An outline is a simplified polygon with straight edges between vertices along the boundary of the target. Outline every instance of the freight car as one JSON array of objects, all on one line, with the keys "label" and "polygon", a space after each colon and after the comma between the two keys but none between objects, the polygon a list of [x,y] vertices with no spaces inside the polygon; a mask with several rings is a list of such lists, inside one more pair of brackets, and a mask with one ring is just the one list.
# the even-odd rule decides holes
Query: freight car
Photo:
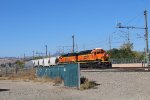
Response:
[{"label": "freight car", "polygon": [[43,66],[53,66],[57,65],[58,61],[58,57],[49,57],[51,58],[46,58],[40,59],[32,60],[33,64],[34,67]]},{"label": "freight car", "polygon": [[70,53],[62,55],[58,58],[58,60],[59,64],[72,63],[80,63],[81,65],[81,67],[85,67],[98,68],[111,68],[112,66],[111,62],[109,60],[109,56],[106,52],[106,51],[101,48],[96,48],[92,50],[87,50],[76,53]]}]

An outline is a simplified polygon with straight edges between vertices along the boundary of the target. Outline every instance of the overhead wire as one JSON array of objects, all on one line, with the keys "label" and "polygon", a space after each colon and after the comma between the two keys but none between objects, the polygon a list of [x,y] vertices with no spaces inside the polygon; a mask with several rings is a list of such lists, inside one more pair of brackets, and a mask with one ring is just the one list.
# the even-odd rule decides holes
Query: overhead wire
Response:
[{"label": "overhead wire", "polygon": [[[100,46],[106,46],[109,44],[105,42],[109,40],[105,39],[105,40],[97,41],[95,41],[91,43],[87,43],[86,46],[87,44],[89,49],[90,48]],[[114,31],[110,34],[113,36],[111,36],[113,40],[117,40],[120,39],[120,35],[118,38],[118,28],[116,28],[115,31]],[[142,15],[140,12],[138,15],[134,17],[125,24],[126,25],[130,24],[132,22],[138,18],[142,16]],[[119,42],[114,41],[110,43],[114,43],[110,45],[116,44],[119,44],[125,41],[121,41]],[[114,46],[117,47],[121,47],[119,46]],[[122,40],[122,39],[121,38],[121,40]]]},{"label": "overhead wire", "polygon": [[[138,18],[141,18],[141,16],[143,16],[143,12],[142,13],[141,12],[137,15],[131,19],[125,24],[126,27],[129,24],[138,19]],[[112,34],[115,35],[115,38],[118,38],[119,35],[119,39],[120,37],[126,37],[126,35],[125,36],[122,36],[121,34],[120,35],[118,34],[118,31],[116,32],[117,34]],[[113,44],[112,45],[114,44],[114,42],[112,42]],[[134,39],[133,41],[135,41]],[[139,21],[138,21],[139,22]],[[127,32],[128,33],[128,32]],[[116,40],[116,39],[115,40]],[[127,40],[127,39],[126,39]],[[119,43],[118,44],[119,44]]]},{"label": "overhead wire", "polygon": [[140,11],[140,13],[127,22],[125,25],[127,25],[139,17],[141,17],[143,13],[144,12],[141,13]]}]

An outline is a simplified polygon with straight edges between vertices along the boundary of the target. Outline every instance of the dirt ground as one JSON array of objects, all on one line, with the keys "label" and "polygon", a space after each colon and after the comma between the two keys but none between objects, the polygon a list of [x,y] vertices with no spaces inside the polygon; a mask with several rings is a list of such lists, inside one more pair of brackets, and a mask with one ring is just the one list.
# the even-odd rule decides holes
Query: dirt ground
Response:
[{"label": "dirt ground", "polygon": [[53,83],[45,82],[38,82],[28,81],[8,80],[0,80],[0,100],[150,100],[150,73],[148,72],[81,72],[81,76],[85,76],[86,77],[90,80],[96,81],[97,84],[100,84],[94,89],[84,90],[82,91],[77,89],[64,87],[65,86],[53,86]]}]

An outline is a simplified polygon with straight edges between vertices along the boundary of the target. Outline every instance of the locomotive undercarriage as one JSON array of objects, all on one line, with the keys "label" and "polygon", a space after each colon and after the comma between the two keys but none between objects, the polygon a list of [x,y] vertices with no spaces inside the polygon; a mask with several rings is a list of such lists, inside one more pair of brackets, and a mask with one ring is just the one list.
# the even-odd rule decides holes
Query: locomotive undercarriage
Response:
[{"label": "locomotive undercarriage", "polygon": [[111,62],[88,62],[86,63],[80,63],[80,68],[89,68],[93,69],[106,68],[111,68],[112,66]]},{"label": "locomotive undercarriage", "polygon": [[63,64],[68,64],[79,63],[80,64],[80,68],[88,68],[91,69],[89,68],[93,69],[106,68],[112,68],[112,66],[111,62],[108,61],[104,62],[100,62],[96,61],[94,62],[69,62],[63,63],[59,63],[60,65]]}]

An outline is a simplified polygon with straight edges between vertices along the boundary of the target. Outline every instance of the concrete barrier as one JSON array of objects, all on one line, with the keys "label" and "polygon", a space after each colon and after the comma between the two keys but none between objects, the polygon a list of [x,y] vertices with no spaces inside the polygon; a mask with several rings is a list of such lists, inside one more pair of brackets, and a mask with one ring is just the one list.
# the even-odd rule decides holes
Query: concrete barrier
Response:
[{"label": "concrete barrier", "polygon": [[[142,67],[142,63],[133,63],[131,64],[112,64],[112,67]],[[143,64],[143,66],[144,66],[144,65]]]}]

